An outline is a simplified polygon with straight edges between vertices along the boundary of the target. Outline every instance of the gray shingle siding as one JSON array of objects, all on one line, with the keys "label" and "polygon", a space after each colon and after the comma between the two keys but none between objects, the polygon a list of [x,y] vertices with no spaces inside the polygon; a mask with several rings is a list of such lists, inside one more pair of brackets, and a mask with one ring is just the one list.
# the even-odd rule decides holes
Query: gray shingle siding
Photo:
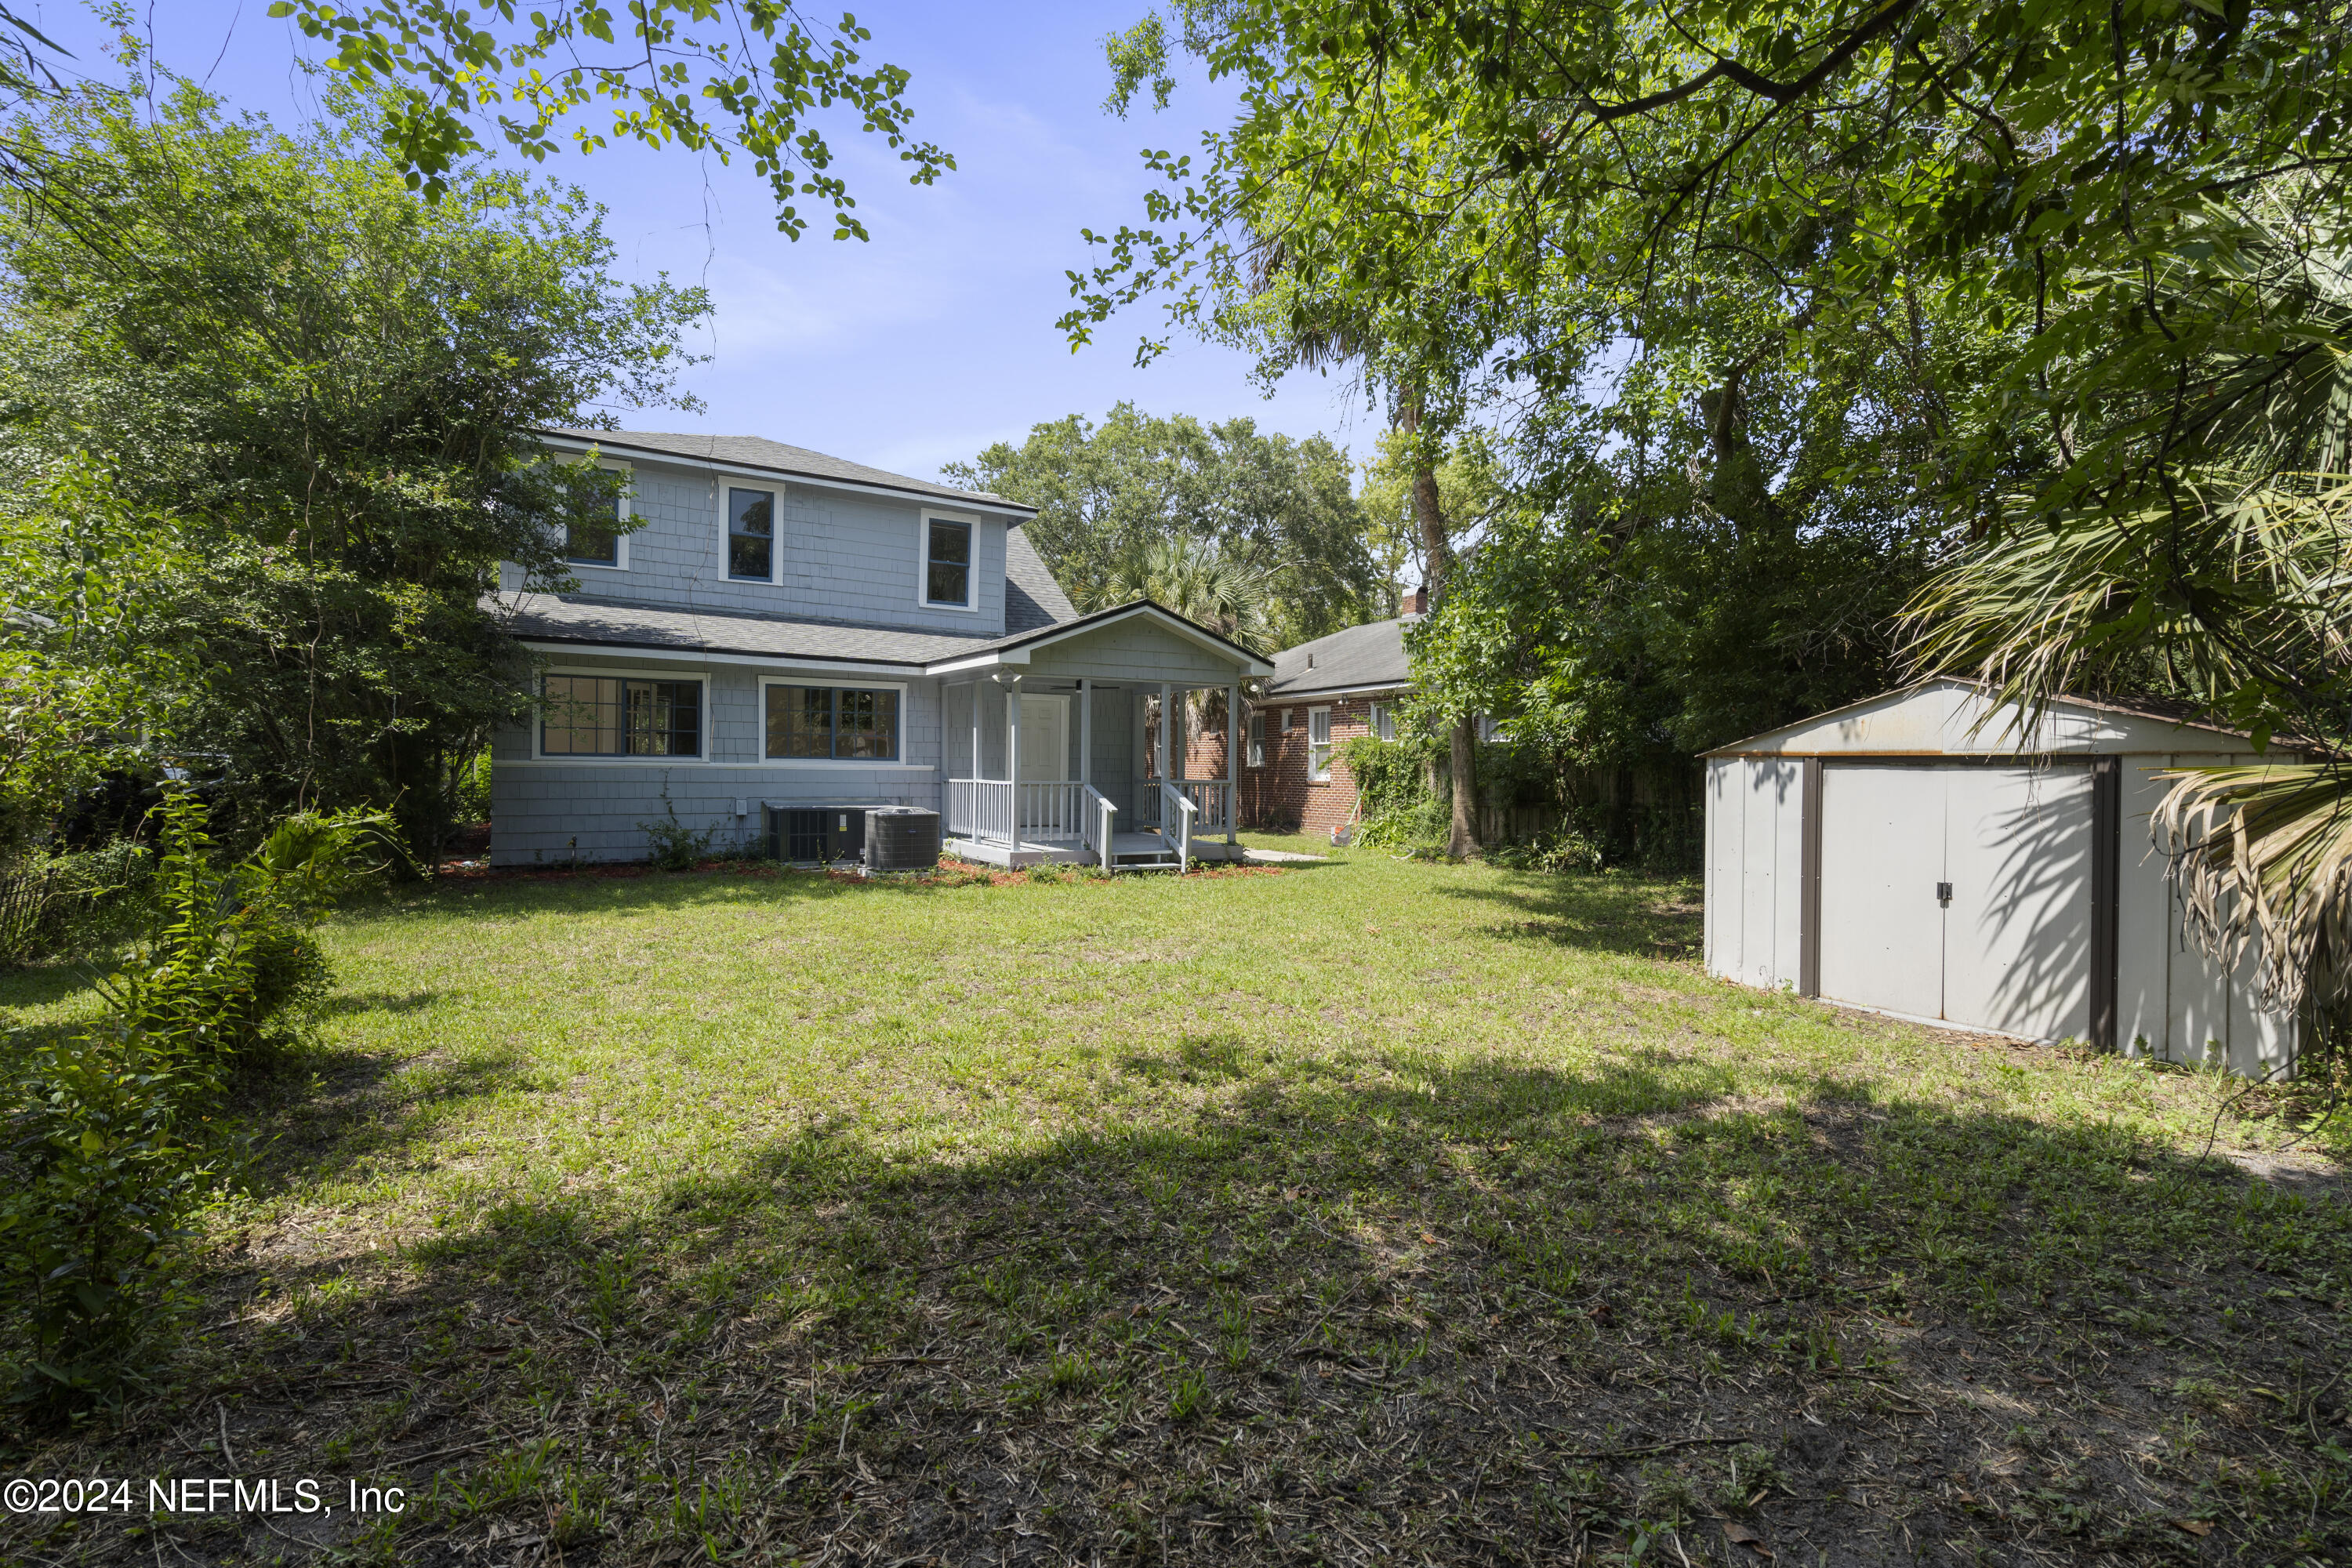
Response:
[{"label": "gray shingle siding", "polygon": [[[1006,521],[1002,517],[978,516],[973,531],[974,610],[933,608],[919,603],[922,500],[863,495],[674,468],[646,461],[633,467],[631,514],[639,526],[628,537],[625,569],[574,568],[580,597],[686,610],[828,619],[967,637],[992,637],[1060,618],[1040,597],[1068,606],[1032,552],[1022,546],[1015,625],[1007,626]],[[738,580],[727,575],[725,507],[729,489],[763,489],[776,496],[777,583]],[[500,590],[511,594],[524,586],[520,572],[509,565],[501,573]]]},{"label": "gray shingle siding", "polygon": [[[513,726],[494,737],[492,788],[493,863],[518,867],[564,860],[635,860],[646,858],[649,841],[640,824],[665,818],[664,789],[681,823],[694,831],[716,830],[719,848],[741,847],[764,829],[763,805],[845,802],[940,807],[940,682],[918,676],[903,682],[901,764],[889,766],[772,763],[763,761],[762,680],[856,685],[859,677],[778,672],[727,666],[650,665],[621,654],[555,655],[547,659],[551,670],[648,674],[667,679],[698,679],[706,682],[705,746],[708,759],[531,760],[535,748],[531,728]],[[732,809],[740,797],[749,808],[740,819]]]}]

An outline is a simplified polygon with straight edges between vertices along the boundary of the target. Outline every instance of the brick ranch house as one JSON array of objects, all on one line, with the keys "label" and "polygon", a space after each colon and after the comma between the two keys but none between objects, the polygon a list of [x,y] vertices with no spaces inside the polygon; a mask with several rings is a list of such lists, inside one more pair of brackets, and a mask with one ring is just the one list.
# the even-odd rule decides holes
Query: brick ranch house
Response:
[{"label": "brick ranch house", "polygon": [[[1246,744],[1239,776],[1241,820],[1254,828],[1297,826],[1298,831],[1327,837],[1356,818],[1359,792],[1339,749],[1351,740],[1372,734],[1393,739],[1395,702],[1412,689],[1403,630],[1420,618],[1421,595],[1409,595],[1405,616],[1349,628],[1276,654],[1274,675],[1264,682],[1260,695],[1244,705]],[[1186,777],[1225,777],[1225,734],[1210,731],[1193,735],[1186,750]]]}]

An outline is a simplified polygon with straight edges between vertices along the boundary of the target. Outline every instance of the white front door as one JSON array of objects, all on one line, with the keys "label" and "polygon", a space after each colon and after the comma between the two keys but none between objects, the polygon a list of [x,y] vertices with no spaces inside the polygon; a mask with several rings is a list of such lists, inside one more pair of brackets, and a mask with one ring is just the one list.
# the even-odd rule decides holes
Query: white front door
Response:
[{"label": "white front door", "polygon": [[1024,695],[1021,698],[1018,777],[1023,782],[1058,781],[1072,777],[1068,770],[1068,700],[1066,697]]}]

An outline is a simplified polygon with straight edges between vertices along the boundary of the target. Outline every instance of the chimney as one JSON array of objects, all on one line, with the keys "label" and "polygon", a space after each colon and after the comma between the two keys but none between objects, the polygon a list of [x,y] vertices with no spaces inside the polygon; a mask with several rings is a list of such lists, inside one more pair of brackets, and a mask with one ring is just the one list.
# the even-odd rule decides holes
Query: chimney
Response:
[{"label": "chimney", "polygon": [[1417,586],[1413,592],[1403,598],[1402,614],[1409,616],[1425,616],[1428,612],[1429,595],[1426,583]]}]

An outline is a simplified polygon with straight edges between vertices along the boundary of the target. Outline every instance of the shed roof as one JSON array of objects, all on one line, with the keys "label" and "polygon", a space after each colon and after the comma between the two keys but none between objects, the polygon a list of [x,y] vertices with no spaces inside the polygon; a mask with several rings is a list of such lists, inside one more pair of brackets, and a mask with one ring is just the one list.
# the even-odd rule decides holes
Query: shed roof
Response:
[{"label": "shed roof", "polygon": [[1036,509],[989,492],[967,490],[898,474],[759,437],[602,430],[582,427],[543,426],[537,433],[573,443],[593,444],[604,453],[618,456],[635,454],[709,463],[973,505],[1025,517],[1034,515]]},{"label": "shed roof", "polygon": [[1299,698],[1350,691],[1397,689],[1411,686],[1409,660],[1403,642],[1403,630],[1422,617],[1408,616],[1395,619],[1353,626],[1276,653],[1274,658],[1275,673],[1266,686],[1267,697]]},{"label": "shed roof", "polygon": [[2195,721],[2160,703],[2066,696],[2056,700],[2037,724],[2028,727],[2017,705],[1999,702],[1979,683],[1942,678],[1874,697],[1707,752],[1707,756],[1978,757],[2015,755],[2178,753],[2241,755],[2256,751],[2247,733]]}]

